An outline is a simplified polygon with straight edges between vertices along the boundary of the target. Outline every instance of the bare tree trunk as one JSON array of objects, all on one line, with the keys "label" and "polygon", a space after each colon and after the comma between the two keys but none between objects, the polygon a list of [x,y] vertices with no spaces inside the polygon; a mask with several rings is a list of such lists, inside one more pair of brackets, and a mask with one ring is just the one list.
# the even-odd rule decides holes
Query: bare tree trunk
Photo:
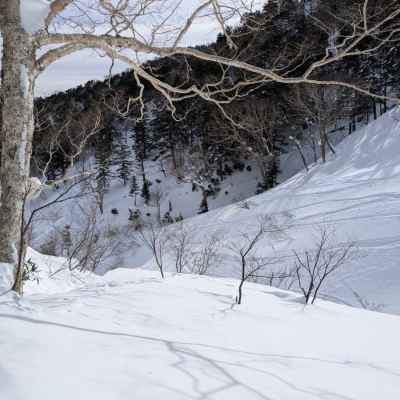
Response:
[{"label": "bare tree trunk", "polygon": [[313,136],[311,139],[313,153],[314,161],[315,165],[318,161],[317,148],[316,140]]},{"label": "bare tree trunk", "polygon": [[320,145],[321,157],[324,164],[326,161],[326,133],[324,129],[322,128],[320,128]]},{"label": "bare tree trunk", "polygon": [[236,302],[239,306],[242,302],[242,295],[243,287],[246,277],[245,278],[246,270],[246,260],[244,256],[242,254],[241,257],[241,278],[240,283],[238,289],[238,295],[236,299]]},{"label": "bare tree trunk", "polygon": [[374,119],[375,121],[378,117],[377,114],[376,103],[375,99],[372,99],[372,107]]},{"label": "bare tree trunk", "polygon": [[16,292],[21,295],[23,294],[24,265],[27,248],[27,244],[25,228],[25,219],[24,221],[27,197],[28,193],[25,193],[22,206],[22,213],[20,221],[20,234],[18,246],[18,262],[16,266],[15,277],[14,284],[13,282],[12,290]]},{"label": "bare tree trunk", "polygon": [[[383,100],[383,113],[386,113],[388,111],[388,107],[387,100],[386,98],[384,99]],[[385,80],[384,89],[384,96],[387,96],[387,83]]]},{"label": "bare tree trunk", "polygon": [[291,136],[288,138],[291,139],[294,143],[301,157],[304,167],[307,172],[309,171],[305,156],[303,152],[302,147],[300,141],[295,138]]},{"label": "bare tree trunk", "polygon": [[27,180],[29,176],[31,147],[34,126],[33,103],[34,78],[33,74],[34,62],[34,48],[30,36],[22,27],[20,11],[20,0],[7,1],[4,7],[2,76],[2,93],[7,94],[3,98],[1,135],[2,148],[0,174],[1,190],[0,221],[0,263],[6,263],[8,268],[11,264],[14,274],[15,274],[19,256],[20,231],[24,196],[27,186]]},{"label": "bare tree trunk", "polygon": [[326,142],[329,148],[334,155],[336,155],[336,152],[331,142],[330,141],[328,136],[326,134]]}]

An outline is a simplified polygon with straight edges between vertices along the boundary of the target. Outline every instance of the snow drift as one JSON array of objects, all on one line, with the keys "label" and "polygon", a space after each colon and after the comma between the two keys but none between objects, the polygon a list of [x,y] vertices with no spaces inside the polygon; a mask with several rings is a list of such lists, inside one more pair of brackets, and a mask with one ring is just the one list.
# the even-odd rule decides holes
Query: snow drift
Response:
[{"label": "snow drift", "polygon": [[0,397],[9,400],[91,399],[102,400],[148,399],[185,400],[189,399],[304,400],[316,399],[397,400],[400,389],[400,352],[397,344],[400,321],[398,317],[361,310],[322,301],[306,308],[297,301],[297,295],[260,285],[248,284],[244,305],[233,306],[237,284],[235,280],[185,275],[168,277],[163,282],[155,272],[138,270],[118,270],[109,273],[99,282],[93,282],[71,292],[51,295],[39,294],[28,296],[19,303],[0,303]]},{"label": "snow drift", "polygon": [[[309,173],[301,172],[273,190],[249,199],[245,208],[242,203],[232,204],[186,221],[197,231],[198,242],[204,240],[215,232],[227,242],[238,242],[242,234],[256,231],[259,218],[264,215],[274,216],[285,230],[279,238],[268,236],[259,245],[258,255],[280,258],[282,267],[290,267],[294,260],[293,250],[300,251],[312,248],[316,232],[322,227],[335,232],[335,244],[339,246],[352,242],[356,246],[357,256],[330,279],[324,293],[328,297],[357,306],[361,305],[354,293],[376,308],[387,312],[400,313],[400,211],[400,113],[398,107],[362,129],[345,138],[337,147],[337,155],[330,157],[326,164],[313,165]],[[227,277],[239,277],[239,271],[227,251],[224,263],[213,269],[210,274]],[[147,259],[146,267],[152,268],[151,254],[142,249],[132,260],[132,265],[139,266]]]},{"label": "snow drift", "polygon": [[[39,265],[41,285],[32,280],[27,286],[25,298],[0,296],[0,398],[10,400],[85,399],[124,400],[128,398],[179,400],[195,399],[298,400],[320,399],[397,400],[400,392],[400,353],[398,345],[400,317],[353,308],[320,300],[311,306],[304,306],[298,294],[258,284],[246,283],[243,305],[235,305],[238,281],[228,278],[168,274],[163,281],[157,272],[139,269],[118,269],[100,277],[70,273],[61,258],[45,257],[31,250],[30,258]],[[250,233],[256,229],[258,218],[266,214],[273,215],[287,228],[281,237],[268,237],[258,248],[259,254],[280,256],[288,265],[291,261],[291,250],[308,248],[315,227],[328,226],[335,228],[338,242],[356,241],[361,255],[330,281],[328,293],[345,299],[351,287],[370,299],[384,303],[387,311],[399,312],[399,241],[400,156],[396,150],[399,142],[400,112],[395,110],[356,134],[351,135],[338,146],[338,154],[325,165],[314,166],[309,174],[301,173],[274,190],[248,200],[248,208],[236,203],[186,221],[196,229],[198,244],[215,231],[227,241],[240,240],[241,231]],[[228,251],[223,263],[210,272],[223,276],[236,276],[238,272]],[[150,255],[142,250],[131,262],[141,257],[146,268],[154,268]]]}]

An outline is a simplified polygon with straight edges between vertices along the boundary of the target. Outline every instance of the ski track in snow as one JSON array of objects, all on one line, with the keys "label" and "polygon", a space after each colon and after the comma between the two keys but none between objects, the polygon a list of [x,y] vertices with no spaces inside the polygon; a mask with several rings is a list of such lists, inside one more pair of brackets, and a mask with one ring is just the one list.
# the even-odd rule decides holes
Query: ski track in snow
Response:
[{"label": "ski track in snow", "polygon": [[[350,288],[368,300],[379,304],[384,312],[400,314],[400,266],[397,261],[400,257],[400,247],[398,243],[400,228],[400,154],[397,149],[400,144],[400,126],[397,121],[400,111],[395,109],[344,139],[337,147],[337,156],[331,156],[325,165],[312,165],[309,173],[300,172],[272,190],[247,200],[250,209],[244,209],[235,200],[245,200],[245,193],[254,193],[258,179],[254,164],[251,171],[231,176],[222,182],[221,191],[215,199],[210,199],[210,212],[195,217],[201,198],[201,192],[192,192],[190,184],[184,183],[178,184],[173,176],[164,177],[157,162],[146,162],[146,173],[154,183],[152,190],[160,188],[164,194],[161,214],[167,211],[171,200],[174,216],[183,213],[186,223],[195,230],[195,243],[198,248],[214,231],[227,242],[239,241],[241,233],[254,231],[262,214],[274,215],[285,230],[285,239],[268,236],[259,246],[259,255],[281,257],[283,261],[282,267],[290,267],[293,260],[293,250],[301,251],[314,245],[316,231],[322,226],[336,231],[337,242],[342,244],[353,242],[362,255],[332,277],[325,291],[327,295],[340,299],[347,304],[360,306]],[[115,181],[105,201],[104,226],[128,227],[128,208],[133,208],[133,199],[126,194],[130,190]],[[156,268],[148,249],[131,246],[116,262],[120,266],[131,268]],[[232,262],[231,254],[227,250],[222,264],[208,272],[212,275],[223,277],[239,277],[239,269]],[[59,207],[56,225],[61,228],[66,223],[78,226],[81,219],[80,211],[70,207]],[[288,175],[296,169],[295,154],[286,154],[284,169]],[[155,207],[145,207],[139,197],[138,206],[142,207],[142,215],[148,212],[155,216]],[[45,236],[49,228],[45,219],[43,224],[39,223],[37,232]],[[119,209],[119,215],[115,216],[110,213],[111,208]]]},{"label": "ski track in snow", "polygon": [[306,308],[297,302],[295,294],[253,284],[245,285],[244,305],[233,306],[237,282],[233,280],[190,276],[169,276],[163,282],[155,272],[139,270],[120,270],[111,272],[102,279],[70,292],[50,295],[36,293],[22,300],[18,307],[0,302],[0,344],[2,355],[0,362],[0,393],[8,400],[94,399],[99,400],[151,399],[182,400],[186,399],[307,400],[314,399],[397,400],[400,389],[400,351],[397,345],[400,321],[398,317],[364,311],[321,301],[314,306]]},{"label": "ski track in snow", "polygon": [[[11,400],[126,400],[132,398],[142,400],[229,400],[398,400],[400,391],[399,316],[367,311],[319,300],[312,306],[304,307],[298,294],[251,283],[245,283],[243,305],[234,305],[238,282],[231,278],[238,275],[237,265],[232,264],[232,254],[227,252],[221,265],[209,272],[224,278],[170,274],[162,281],[157,272],[141,269],[117,269],[101,277],[77,272],[69,273],[65,259],[41,255],[30,248],[29,258],[39,266],[40,284],[28,281],[25,297],[20,299],[8,293],[0,295],[0,399]],[[338,145],[338,155],[323,165],[314,166],[309,174],[300,173],[273,190],[248,200],[249,209],[232,204],[186,220],[196,230],[196,245],[216,231],[227,241],[240,241],[240,233],[256,231],[259,217],[265,214],[273,215],[281,225],[286,227],[284,236],[270,235],[256,248],[261,256],[278,256],[286,266],[290,266],[293,258],[292,250],[310,248],[317,226],[328,226],[336,229],[337,243],[355,242],[361,254],[330,280],[325,295],[355,305],[350,287],[374,303],[385,305],[384,312],[400,313],[400,274],[398,261],[400,257],[400,153],[395,149],[400,139],[398,125],[394,123],[395,110],[353,135]],[[131,267],[155,268],[150,256],[143,248],[127,255],[125,261]],[[182,185],[173,195],[177,203],[185,204],[196,196]],[[116,192],[106,206],[110,208],[122,192]],[[129,204],[122,201],[117,205],[121,210]],[[380,143],[387,143],[380,152],[377,147]]]}]

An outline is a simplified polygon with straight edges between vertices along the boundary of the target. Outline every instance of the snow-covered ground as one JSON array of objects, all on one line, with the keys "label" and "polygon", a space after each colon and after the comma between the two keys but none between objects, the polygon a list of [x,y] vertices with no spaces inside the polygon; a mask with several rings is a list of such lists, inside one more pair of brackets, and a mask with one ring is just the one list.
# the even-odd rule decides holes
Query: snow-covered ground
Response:
[{"label": "snow-covered ground", "polygon": [[366,311],[323,301],[308,307],[300,304],[296,294],[254,284],[246,284],[244,305],[234,306],[237,282],[233,280],[189,275],[168,276],[163,282],[155,272],[136,269],[113,271],[69,292],[32,294],[19,301],[0,299],[0,398],[6,400],[47,400],[94,399],[99,400],[158,399],[301,400],[321,399],[338,400],[397,400],[400,392],[400,352],[398,344],[400,317]]},{"label": "snow-covered ground", "polygon": [[[133,269],[121,268],[101,276],[68,271],[66,259],[44,256],[31,249],[27,257],[38,266],[39,285],[34,279],[27,283],[25,297],[18,298],[10,293],[0,294],[0,400],[47,400],[94,399],[98,400],[163,399],[329,400],[398,400],[400,391],[399,316],[362,310],[322,300],[305,307],[299,294],[249,282],[245,282],[243,304],[235,305],[238,283],[239,266],[228,248],[243,241],[243,234],[253,236],[261,216],[270,215],[283,230],[267,235],[255,248],[258,255],[279,257],[281,267],[290,267],[293,262],[293,249],[300,251],[312,247],[313,237],[321,226],[335,231],[335,246],[355,242],[357,255],[327,282],[325,294],[352,304],[357,303],[350,288],[372,304],[385,306],[382,311],[400,313],[400,271],[398,263],[400,256],[400,155],[398,151],[400,136],[400,111],[394,110],[346,139],[337,148],[337,154],[324,165],[314,165],[308,174],[301,172],[272,191],[249,199],[245,208],[240,202],[185,220],[186,225],[193,228],[193,248],[199,247],[215,232],[224,243],[223,259],[208,272],[219,277],[167,273],[166,280],[161,279],[149,252],[135,248],[125,259]],[[172,271],[175,265],[168,254],[165,259],[165,269]]]},{"label": "snow-covered ground", "polygon": [[[325,228],[335,233],[331,246],[339,246],[354,242],[357,254],[329,280],[323,290],[326,297],[360,307],[360,298],[373,308],[392,313],[400,313],[400,242],[400,154],[398,150],[400,143],[400,110],[394,109],[374,122],[345,138],[337,147],[337,156],[331,156],[325,165],[313,165],[309,173],[300,172],[273,190],[248,199],[247,208],[243,208],[243,201],[235,202],[253,194],[257,183],[256,169],[235,174],[223,182],[221,191],[215,199],[210,199],[211,212],[196,216],[201,197],[200,192],[192,192],[190,183],[177,184],[174,176],[163,177],[157,163],[147,162],[146,169],[153,182],[152,191],[159,187],[164,194],[162,205],[162,215],[167,209],[170,200],[173,207],[173,216],[184,215],[186,224],[194,233],[194,246],[198,249],[214,232],[224,241],[223,260],[207,272],[212,276],[239,277],[239,265],[232,260],[232,253],[226,248],[240,241],[243,233],[252,234],[257,228],[259,218],[266,215],[273,216],[284,231],[284,235],[267,235],[258,245],[258,255],[276,257],[281,260],[277,268],[287,269],[293,266],[294,258],[293,251],[312,249],[319,229]],[[128,196],[128,189],[115,181],[105,201],[105,219],[109,225],[125,228],[128,224],[128,208],[133,207],[133,198]],[[139,267],[151,269],[155,268],[151,253],[146,249],[130,245],[112,265],[128,268]],[[60,209],[51,209],[53,224],[61,229],[65,223],[79,224],[80,218],[71,205],[61,204]],[[301,167],[295,155],[287,154],[285,172]],[[36,229],[39,234],[45,232],[49,224],[45,219]],[[122,229],[124,240],[130,243],[133,234],[126,235],[126,231]],[[143,208],[143,217],[148,210],[154,217],[155,207]],[[171,258],[166,264],[166,269],[173,270],[174,264]],[[118,216],[112,215],[110,211],[114,207],[119,210]],[[143,207],[143,200],[139,198],[139,207]]]},{"label": "snow-covered ground", "polygon": [[[230,249],[256,232],[260,217],[270,216],[281,229],[265,237],[256,248],[257,255],[280,260],[280,268],[293,265],[293,250],[303,251],[312,247],[315,233],[323,226],[335,233],[334,247],[354,242],[358,254],[329,281],[325,294],[352,304],[356,303],[353,292],[387,312],[400,313],[400,244],[400,153],[400,110],[394,110],[342,142],[337,148],[337,154],[324,165],[314,165],[308,174],[301,172],[272,191],[249,199],[244,208],[243,203],[232,204],[186,220],[185,224],[193,229],[193,248],[199,248],[214,232],[223,242],[221,261],[207,272],[221,277],[167,274],[164,280],[159,277],[150,253],[141,247],[126,251],[122,266],[148,269],[119,269],[100,276],[69,270],[66,259],[44,256],[30,249],[27,257],[40,268],[27,283],[25,297],[21,298],[9,292],[0,291],[0,400],[69,400],[182,399],[311,400],[398,400],[400,391],[399,316],[362,310],[321,300],[310,306],[305,306],[299,294],[253,283],[245,283],[243,304],[235,305],[239,270]],[[187,216],[194,215],[198,203],[184,185],[178,188],[167,179],[161,185],[166,188],[165,205],[170,195]],[[244,198],[256,181],[243,173],[226,181],[232,190],[215,202],[215,207]],[[46,1],[25,0],[25,4],[34,7],[25,22],[26,29],[40,29],[47,5]],[[118,218],[124,216],[126,225],[128,199],[115,191],[108,198],[107,213],[118,204],[123,212],[103,222],[118,225]],[[53,223],[61,225],[79,216],[63,205],[64,209]],[[173,270],[173,260],[167,255],[165,269]],[[32,24],[37,17],[40,25]]]},{"label": "snow-covered ground", "polygon": [[[367,302],[385,312],[400,313],[400,188],[400,111],[396,108],[364,128],[345,138],[337,147],[337,155],[330,158],[326,164],[313,166],[309,173],[301,172],[271,191],[251,198],[247,202],[249,208],[241,207],[242,203],[230,205],[193,218],[187,222],[196,231],[197,241],[205,241],[214,231],[229,244],[239,242],[243,233],[252,234],[257,228],[259,218],[265,215],[273,216],[284,231],[284,235],[267,235],[258,245],[258,254],[262,256],[272,256],[280,259],[280,267],[289,268],[294,262],[293,250],[302,251],[313,248],[319,229],[325,228],[334,233],[334,239],[330,246],[345,246],[349,243],[355,243],[356,253],[352,260],[330,278],[324,290],[324,294],[344,303],[361,306],[353,291]],[[228,277],[239,277],[239,266],[233,262],[230,252],[226,251],[223,263],[208,272],[213,275]],[[135,266],[135,260],[149,260],[145,267],[154,268],[150,253],[142,249],[131,262]]]}]

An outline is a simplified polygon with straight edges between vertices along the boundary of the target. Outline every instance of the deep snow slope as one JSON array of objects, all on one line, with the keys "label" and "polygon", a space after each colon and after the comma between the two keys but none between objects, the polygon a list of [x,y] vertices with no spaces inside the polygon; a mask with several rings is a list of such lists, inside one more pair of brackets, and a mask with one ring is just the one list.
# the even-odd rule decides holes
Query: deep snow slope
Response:
[{"label": "deep snow slope", "polygon": [[[245,209],[242,201],[223,207],[227,204],[243,199],[255,190],[257,181],[256,168],[233,176],[224,181],[221,192],[216,199],[210,199],[211,212],[190,218],[199,208],[201,193],[191,191],[191,185],[187,183],[177,184],[172,175],[165,178],[156,163],[148,162],[145,169],[154,183],[152,190],[160,189],[164,194],[161,210],[163,215],[171,202],[174,216],[181,214],[186,218],[185,223],[195,233],[191,245],[196,252],[214,232],[224,241],[223,260],[209,270],[207,274],[225,277],[239,277],[239,267],[228,248],[234,243],[240,242],[243,233],[252,234],[257,228],[259,218],[265,215],[273,216],[284,231],[282,235],[267,235],[258,247],[258,255],[278,257],[280,261],[277,268],[284,269],[292,267],[294,261],[293,250],[302,251],[313,248],[319,229],[325,228],[335,233],[331,246],[340,246],[354,241],[357,255],[329,280],[323,291],[329,298],[352,305],[361,306],[354,292],[373,308],[392,313],[400,313],[400,202],[400,110],[394,109],[366,127],[345,138],[337,147],[337,155],[331,157],[325,165],[313,165],[309,173],[300,172],[273,190],[249,199]],[[128,208],[134,208],[132,197],[128,196],[128,188],[115,181],[106,197],[105,213],[101,223],[118,229],[126,246],[114,259],[107,260],[112,267],[133,267],[155,268],[150,251],[134,246],[134,232],[129,231]],[[52,230],[61,230],[65,224],[71,224],[73,229],[79,228],[82,220],[81,204],[69,202],[67,207],[63,204],[48,209],[48,215],[37,223],[36,230],[38,242]],[[138,197],[138,207],[142,207],[144,220],[155,218],[156,207],[144,207],[142,198]],[[285,171],[300,167],[294,153],[285,158]],[[165,265],[166,269],[173,269],[174,262],[170,258]],[[111,208],[117,208],[120,213],[116,216],[111,214]],[[40,201],[52,200],[56,193]],[[81,200],[88,203],[94,199],[90,198]],[[107,265],[103,265],[101,270],[107,269]]]},{"label": "deep snow slope", "polygon": [[[148,206],[141,195],[142,178],[138,174],[138,183],[139,189],[135,199],[130,193],[130,183],[124,186],[120,179],[113,177],[104,198],[104,212],[103,216],[98,212],[98,223],[101,231],[111,226],[116,227],[122,231],[126,230],[131,224],[129,220],[130,210],[139,209],[143,223],[148,223],[157,220],[158,209],[154,201],[155,193],[161,194],[160,207],[160,214],[162,218],[171,208],[170,215],[174,219],[180,216],[188,218],[198,214],[202,196],[200,189],[193,191],[191,182],[179,181],[166,167],[166,175],[162,171],[158,161],[145,160],[145,167],[147,179],[151,182],[150,191],[153,197]],[[85,197],[54,205],[42,211],[34,226],[35,233],[32,245],[39,250],[42,244],[46,242],[48,237],[60,230],[66,225],[71,225],[72,233],[80,230],[84,224],[85,217],[91,207],[97,208],[94,194]],[[260,177],[257,167],[254,162],[247,162],[246,166],[251,166],[251,171],[245,170],[241,172],[236,171],[230,176],[225,177],[219,187],[220,191],[208,198],[209,209],[216,209],[245,199],[255,194]],[[68,187],[61,184],[58,190],[43,191],[38,199],[34,200],[32,207],[35,208],[55,199]],[[76,185],[67,196],[74,196],[83,190],[81,185]],[[96,169],[90,156],[84,165],[87,170]],[[69,172],[73,176],[79,175],[79,169]],[[111,214],[113,209],[117,209],[118,215]],[[68,186],[75,180],[67,181]],[[128,262],[123,266],[131,266]]]},{"label": "deep snow slope", "polygon": [[305,308],[295,294],[250,283],[245,286],[244,305],[233,306],[238,281],[190,275],[168,276],[163,282],[155,272],[139,270],[115,270],[72,291],[51,294],[28,294],[23,300],[15,301],[0,296],[0,398],[6,400],[125,400],[129,399],[148,400],[229,399],[236,400],[345,400],[397,400],[400,392],[400,352],[398,344],[400,317],[366,311],[322,301]]},{"label": "deep snow slope", "polygon": [[[279,257],[282,269],[293,265],[293,250],[300,251],[313,248],[319,229],[324,228],[335,234],[331,246],[340,246],[353,241],[356,246],[356,253],[352,260],[328,281],[323,293],[348,304],[360,305],[352,291],[357,292],[365,301],[386,312],[400,313],[400,113],[399,109],[394,109],[376,121],[344,139],[337,147],[337,155],[331,157],[325,165],[314,165],[309,173],[301,172],[273,190],[249,199],[247,208],[243,208],[240,203],[227,206],[196,217],[187,221],[196,232],[198,242],[205,241],[214,231],[228,243],[240,242],[242,233],[250,234],[257,229],[258,219],[264,215],[274,216],[284,231],[283,235],[267,235],[258,248],[258,255]],[[210,274],[235,278],[239,273],[238,265],[233,262],[230,251],[226,251],[223,263],[210,270]],[[131,259],[133,266],[137,260],[149,259],[148,268],[152,267],[151,255],[142,251]]]}]

